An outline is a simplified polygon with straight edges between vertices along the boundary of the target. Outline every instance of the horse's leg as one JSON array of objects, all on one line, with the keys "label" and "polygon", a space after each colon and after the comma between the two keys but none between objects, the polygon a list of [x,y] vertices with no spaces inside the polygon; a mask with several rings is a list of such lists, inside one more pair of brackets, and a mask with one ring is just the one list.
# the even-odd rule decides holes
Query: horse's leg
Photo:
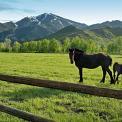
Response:
[{"label": "horse's leg", "polygon": [[82,74],[83,69],[81,68],[79,68],[79,72],[80,78],[79,82],[83,82],[83,75],[82,77],[83,72]]},{"label": "horse's leg", "polygon": [[105,82],[106,70],[103,66],[102,68],[103,74],[102,80],[99,82],[103,82],[104,83]]},{"label": "horse's leg", "polygon": [[106,70],[108,73],[110,77],[111,81],[110,80],[111,84],[115,84],[115,82],[113,78],[111,70],[110,71],[109,66]]},{"label": "horse's leg", "polygon": [[117,84],[119,84],[118,78],[120,74],[121,73],[117,73],[117,77],[116,78]]}]

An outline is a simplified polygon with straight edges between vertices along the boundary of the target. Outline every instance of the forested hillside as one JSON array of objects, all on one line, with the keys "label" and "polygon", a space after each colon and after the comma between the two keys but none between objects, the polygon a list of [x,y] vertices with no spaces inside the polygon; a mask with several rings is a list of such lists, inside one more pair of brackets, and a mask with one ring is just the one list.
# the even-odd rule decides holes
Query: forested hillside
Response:
[{"label": "forested hillside", "polygon": [[117,37],[113,38],[110,40],[105,40],[100,38],[100,40],[99,41],[94,39],[88,39],[90,38],[85,39],[78,36],[70,38],[68,37],[64,39],[65,40],[59,41],[59,40],[54,38],[50,39],[44,39],[36,41],[29,41],[21,43],[17,41],[13,42],[9,39],[7,39],[3,42],[0,43],[0,51],[3,52],[33,52],[50,53],[64,53],[68,52],[68,49],[71,48],[78,48],[90,53],[103,52],[113,54],[122,54],[122,37]]},{"label": "forested hillside", "polygon": [[44,14],[34,17],[26,17],[15,23],[11,22],[4,23],[0,23],[0,42],[1,40],[0,47],[0,51],[5,52],[36,52],[57,53],[65,53],[67,52],[69,48],[79,48],[83,50],[91,53],[98,52],[104,52],[114,54],[121,54],[122,52],[122,22],[118,20],[113,21],[109,22],[109,21],[101,23],[88,26],[88,25],[81,23],[75,22],[71,20],[52,14],[50,14],[44,13]]}]

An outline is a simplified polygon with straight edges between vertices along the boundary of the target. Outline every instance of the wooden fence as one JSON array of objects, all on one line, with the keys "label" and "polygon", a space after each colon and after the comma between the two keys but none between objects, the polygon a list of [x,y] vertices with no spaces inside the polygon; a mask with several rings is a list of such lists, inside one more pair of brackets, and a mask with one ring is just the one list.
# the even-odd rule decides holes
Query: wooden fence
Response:
[{"label": "wooden fence", "polygon": [[[1,82],[4,81],[14,83],[30,85],[35,86],[49,88],[61,90],[70,91],[75,92],[88,94],[102,97],[107,97],[111,98],[122,99],[122,90],[116,90],[105,88],[100,88],[93,86],[84,85],[72,83],[64,82],[55,81],[47,80],[37,79],[24,77],[16,76],[12,76],[0,74],[0,78]],[[1,105],[0,107],[0,111],[2,111],[21,118],[22,118],[21,114],[22,115],[26,117],[24,118],[23,119],[34,118],[34,115],[24,112],[20,111],[16,109],[11,108],[6,106]],[[43,119],[36,116],[35,119],[38,118],[36,119],[40,121],[37,121],[38,122],[42,122],[41,119]],[[45,121],[52,121],[50,120],[46,120],[45,118]],[[32,120],[34,121],[32,122],[36,122],[36,121]],[[30,121],[32,121],[31,119]],[[18,112],[15,112],[16,111]]]},{"label": "wooden fence", "polygon": [[27,112],[24,112],[20,110],[10,107],[8,107],[4,105],[1,105],[0,103],[0,111],[3,112],[4,112],[17,117],[31,122],[55,122],[51,120],[50,120],[40,117],[37,116]]},{"label": "wooden fence", "polygon": [[97,96],[106,97],[120,99],[122,99],[122,90],[116,90],[105,88],[100,88],[93,86],[84,85],[72,83],[64,82],[55,81],[47,80],[37,79],[24,77],[14,76],[4,75],[0,74],[0,80],[9,82],[14,83],[24,84],[29,85],[41,87],[56,89],[61,90],[76,92],[88,94]]}]

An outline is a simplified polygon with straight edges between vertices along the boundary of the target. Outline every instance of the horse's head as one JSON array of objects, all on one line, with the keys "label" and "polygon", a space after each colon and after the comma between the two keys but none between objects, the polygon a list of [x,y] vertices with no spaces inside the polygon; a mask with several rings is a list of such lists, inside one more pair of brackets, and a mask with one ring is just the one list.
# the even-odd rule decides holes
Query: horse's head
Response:
[{"label": "horse's head", "polygon": [[73,49],[69,49],[69,56],[71,64],[75,63],[74,62],[74,49],[72,48]]},{"label": "horse's head", "polygon": [[74,55],[78,55],[81,54],[79,55],[84,54],[84,51],[80,50],[76,48],[72,48],[70,49],[69,50],[69,56],[71,64],[75,63],[74,62]]},{"label": "horse's head", "polygon": [[113,66],[113,70],[116,71],[119,64],[117,63],[119,62],[115,62]]}]

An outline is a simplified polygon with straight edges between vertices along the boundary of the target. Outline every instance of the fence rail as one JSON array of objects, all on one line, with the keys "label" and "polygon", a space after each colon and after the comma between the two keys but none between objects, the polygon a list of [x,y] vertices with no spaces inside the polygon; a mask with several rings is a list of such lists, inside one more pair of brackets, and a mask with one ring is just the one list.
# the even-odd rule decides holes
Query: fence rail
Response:
[{"label": "fence rail", "polygon": [[[0,78],[1,82],[4,81],[14,83],[30,85],[35,86],[49,88],[61,90],[76,92],[88,94],[97,96],[113,98],[120,99],[122,99],[122,90],[116,90],[104,88],[99,88],[94,86],[90,86],[78,84],[63,82],[54,81],[38,79],[24,77],[16,76],[12,76],[0,74]],[[3,112],[4,112],[22,119],[27,120],[33,122],[54,122],[51,120],[45,119],[34,115],[30,113],[24,112],[20,110],[14,108],[8,107],[4,105],[0,105],[0,111]]]},{"label": "fence rail", "polygon": [[41,87],[56,89],[61,90],[76,92],[88,94],[97,96],[106,97],[120,99],[122,99],[122,90],[116,90],[105,88],[100,88],[93,86],[84,85],[71,83],[63,82],[54,81],[48,80],[37,79],[24,77],[16,76],[12,76],[0,74],[0,80],[9,82],[14,83],[24,84],[29,85]]},{"label": "fence rail", "polygon": [[20,110],[10,107],[3,105],[0,104],[0,111],[3,112],[4,112],[17,117],[28,121],[35,122],[54,122],[54,121],[43,118],[32,114],[27,112],[24,112]]}]

